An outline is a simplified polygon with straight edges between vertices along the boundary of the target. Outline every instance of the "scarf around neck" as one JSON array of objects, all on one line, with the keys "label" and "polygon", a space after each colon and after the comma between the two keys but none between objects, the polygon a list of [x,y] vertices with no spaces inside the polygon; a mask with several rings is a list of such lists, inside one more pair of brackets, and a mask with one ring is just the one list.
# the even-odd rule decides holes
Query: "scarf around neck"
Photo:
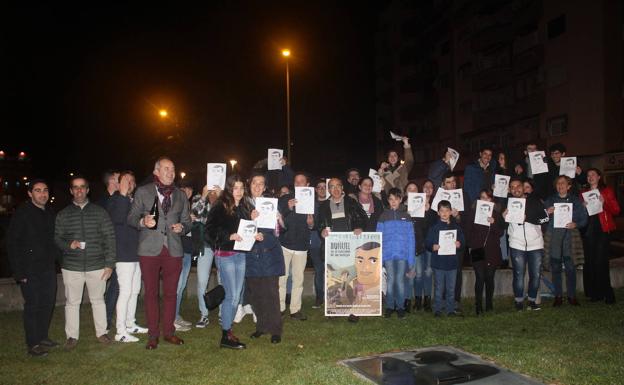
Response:
[{"label": "scarf around neck", "polygon": [[154,175],[154,183],[159,193],[164,196],[161,206],[164,213],[166,215],[171,207],[171,196],[176,187],[173,183],[170,185],[164,185],[156,175]]}]

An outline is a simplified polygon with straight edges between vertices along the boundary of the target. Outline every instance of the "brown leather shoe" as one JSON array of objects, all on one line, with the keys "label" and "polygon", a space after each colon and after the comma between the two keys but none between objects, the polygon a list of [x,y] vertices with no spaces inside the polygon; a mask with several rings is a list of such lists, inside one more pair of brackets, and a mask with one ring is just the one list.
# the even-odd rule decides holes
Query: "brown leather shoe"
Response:
[{"label": "brown leather shoe", "polygon": [[153,350],[157,348],[158,346],[159,340],[156,336],[156,338],[149,338],[147,343],[146,345],[146,349],[149,350]]},{"label": "brown leather shoe", "polygon": [[165,335],[164,340],[172,344],[177,345],[183,345],[184,343],[184,341],[180,338],[175,335],[171,336],[166,336]]},{"label": "brown leather shoe", "polygon": [[65,350],[72,350],[77,346],[78,340],[74,338],[71,337],[66,340],[64,347]]},{"label": "brown leather shoe", "polygon": [[98,337],[97,338],[98,342],[99,342],[105,345],[110,345],[112,342],[111,338],[106,334],[104,334]]}]

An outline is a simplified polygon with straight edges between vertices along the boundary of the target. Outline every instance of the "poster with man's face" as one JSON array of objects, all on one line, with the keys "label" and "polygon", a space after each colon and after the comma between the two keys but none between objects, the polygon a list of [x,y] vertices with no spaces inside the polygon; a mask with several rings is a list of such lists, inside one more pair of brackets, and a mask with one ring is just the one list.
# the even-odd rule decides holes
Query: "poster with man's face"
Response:
[{"label": "poster with man's face", "polygon": [[222,191],[225,187],[226,173],[226,163],[207,163],[207,185],[209,190],[214,190],[217,185]]},{"label": "poster with man's face", "polygon": [[532,173],[534,175],[548,172],[548,165],[545,160],[545,151],[536,151],[534,152],[529,152],[528,155]]},{"label": "poster with man's face", "polygon": [[570,178],[574,179],[576,175],[577,162],[577,158],[575,157],[561,157],[560,164],[560,170],[559,175],[564,175],[569,177]]},{"label": "poster with man's face", "polygon": [[426,198],[426,194],[424,193],[409,192],[407,200],[408,204],[408,212],[411,217],[418,217],[423,218],[425,215]]},{"label": "poster with man's face", "polygon": [[325,240],[325,269],[326,273],[325,288],[325,316],[348,316],[352,314],[359,316],[381,316],[382,262],[382,234],[375,232],[364,232],[357,236],[350,232],[331,232]]},{"label": "poster with man's face", "polygon": [[586,204],[587,211],[590,216],[603,212],[603,204],[600,199],[600,193],[598,189],[594,189],[589,191],[582,193],[583,198]]},{"label": "poster with man's face", "polygon": [[277,211],[278,200],[275,198],[266,198],[260,197],[255,199],[255,207],[259,214],[255,221],[258,228],[276,229],[277,220]]},{"label": "poster with man's face", "polygon": [[255,243],[255,237],[257,233],[257,227],[255,221],[241,219],[238,226],[237,234],[241,236],[242,240],[240,241],[235,241],[234,250],[245,251],[250,251]]},{"label": "poster with man's face", "polygon": [[566,224],[567,225],[572,222],[573,208],[573,203],[554,203],[554,222],[553,224],[554,228],[566,228]]},{"label": "poster with man's face", "polygon": [[297,202],[295,208],[295,212],[298,214],[314,214],[314,187],[295,187],[295,198]]},{"label": "poster with man's face", "polygon": [[463,189],[452,189],[454,190],[449,190],[451,195],[450,200],[452,208],[457,210],[458,211],[464,211]]},{"label": "poster with man's face", "polygon": [[281,161],[283,157],[283,150],[281,149],[274,149],[270,148],[268,149],[267,160],[267,166],[268,170],[280,170],[282,169],[282,165]]},{"label": "poster with man's face", "polygon": [[505,217],[505,221],[509,223],[515,223],[520,224],[524,223],[525,217],[525,212],[526,198],[508,198],[507,213]]},{"label": "poster with man's face", "polygon": [[439,233],[439,244],[438,255],[452,255],[456,254],[456,246],[457,234],[457,230],[440,230]]},{"label": "poster with man's face", "polygon": [[510,176],[495,174],[495,180],[493,192],[494,196],[498,197],[507,198],[509,191],[509,186]]},{"label": "poster with man's face", "polygon": [[490,227],[490,223],[487,219],[492,217],[494,204],[495,203],[481,200],[477,200],[475,211],[474,223],[477,224],[486,226]]}]

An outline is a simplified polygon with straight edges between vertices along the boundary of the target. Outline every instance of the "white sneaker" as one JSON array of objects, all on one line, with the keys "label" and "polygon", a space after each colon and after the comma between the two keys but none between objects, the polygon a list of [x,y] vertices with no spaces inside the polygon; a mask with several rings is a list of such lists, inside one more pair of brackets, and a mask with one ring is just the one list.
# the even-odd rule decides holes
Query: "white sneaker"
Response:
[{"label": "white sneaker", "polygon": [[239,304],[237,310],[235,317],[233,321],[236,323],[240,323],[246,314],[246,313],[242,305]]},{"label": "white sneaker", "polygon": [[209,321],[208,316],[202,316],[198,322],[195,325],[196,328],[205,328],[209,323]]},{"label": "white sneaker", "polygon": [[125,343],[138,342],[139,340],[138,338],[128,334],[119,334],[115,335],[115,341]]},{"label": "white sneaker", "polygon": [[177,324],[185,326],[191,326],[192,324],[192,323],[185,320],[181,317],[177,317],[174,323]]},{"label": "white sneaker", "polygon": [[132,334],[146,334],[148,333],[148,329],[143,327],[141,327],[135,324],[135,325],[126,328],[127,333]]},{"label": "white sneaker", "polygon": [[175,330],[180,332],[184,332],[192,330],[190,326],[181,325],[177,323],[174,323]]},{"label": "white sneaker", "polygon": [[252,308],[250,304],[248,304],[243,306],[243,310],[245,311],[245,314],[252,314],[254,313]]},{"label": "white sneaker", "polygon": [[254,324],[255,323],[257,323],[257,317],[255,313],[254,312],[250,313],[252,314]]}]

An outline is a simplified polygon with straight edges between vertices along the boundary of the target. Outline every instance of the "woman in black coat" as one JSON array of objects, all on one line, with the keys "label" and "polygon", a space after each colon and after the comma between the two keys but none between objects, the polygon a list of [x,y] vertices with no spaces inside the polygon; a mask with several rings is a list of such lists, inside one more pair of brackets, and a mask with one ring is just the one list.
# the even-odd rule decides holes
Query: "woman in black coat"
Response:
[{"label": "woman in black coat", "polygon": [[[491,311],[493,307],[494,278],[496,269],[501,265],[501,252],[499,240],[505,228],[505,222],[501,214],[500,208],[495,203],[491,217],[487,220],[489,226],[474,223],[476,210],[482,210],[477,200],[468,211],[465,221],[462,222],[466,239],[467,245],[471,252],[472,263],[475,273],[475,303],[477,316],[483,312],[482,304],[483,290],[484,284],[486,291],[486,311]],[[480,192],[479,200],[490,202],[494,202],[492,191],[488,189],[485,189]],[[487,211],[484,206],[483,209]]]}]

